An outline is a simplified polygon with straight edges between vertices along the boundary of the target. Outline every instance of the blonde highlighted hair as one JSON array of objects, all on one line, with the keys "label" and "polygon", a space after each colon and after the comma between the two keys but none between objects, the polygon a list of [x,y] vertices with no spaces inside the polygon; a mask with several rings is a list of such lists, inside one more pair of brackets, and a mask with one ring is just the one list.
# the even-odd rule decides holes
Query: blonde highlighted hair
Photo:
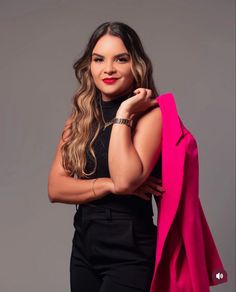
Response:
[{"label": "blonde highlighted hair", "polygon": [[[61,148],[63,166],[68,175],[73,176],[76,174],[78,178],[87,178],[96,172],[97,162],[93,147],[94,143],[103,124],[99,102],[101,94],[95,85],[90,70],[90,64],[93,49],[98,41],[103,35],[107,34],[121,38],[127,50],[131,56],[132,61],[132,65],[131,69],[135,80],[133,90],[140,87],[151,89],[154,97],[158,96],[152,76],[153,71],[151,62],[144,50],[141,42],[136,32],[129,26],[121,22],[106,22],[98,26],[90,38],[82,56],[72,65],[79,84],[78,88],[72,99],[72,111],[69,118],[70,121],[62,133],[63,144]],[[87,157],[86,153],[89,154],[94,162],[94,167],[92,171],[86,172]]]}]

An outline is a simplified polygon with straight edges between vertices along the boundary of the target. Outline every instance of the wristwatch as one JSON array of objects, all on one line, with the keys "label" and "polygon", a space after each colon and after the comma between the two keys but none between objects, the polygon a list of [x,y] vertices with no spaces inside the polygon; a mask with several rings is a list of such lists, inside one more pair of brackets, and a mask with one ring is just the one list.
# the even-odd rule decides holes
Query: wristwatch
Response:
[{"label": "wristwatch", "polygon": [[112,121],[113,124],[117,123],[120,124],[124,124],[130,127],[132,127],[133,121],[132,119],[120,118],[114,118]]}]

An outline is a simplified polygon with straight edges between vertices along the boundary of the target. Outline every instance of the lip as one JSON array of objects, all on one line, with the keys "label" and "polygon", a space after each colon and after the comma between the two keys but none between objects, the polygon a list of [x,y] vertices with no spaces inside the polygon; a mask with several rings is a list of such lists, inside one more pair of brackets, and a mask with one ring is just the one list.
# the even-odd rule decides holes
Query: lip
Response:
[{"label": "lip", "polygon": [[104,77],[103,82],[107,84],[111,84],[115,83],[118,79],[119,78],[105,78]]}]

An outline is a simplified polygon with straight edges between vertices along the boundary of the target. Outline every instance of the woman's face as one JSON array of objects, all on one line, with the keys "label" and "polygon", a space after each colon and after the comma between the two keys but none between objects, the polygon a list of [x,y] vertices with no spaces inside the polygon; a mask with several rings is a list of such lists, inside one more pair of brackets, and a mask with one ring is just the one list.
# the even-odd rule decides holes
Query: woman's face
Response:
[{"label": "woman's face", "polygon": [[[134,79],[131,69],[131,65],[132,61],[130,56],[123,42],[119,37],[108,35],[103,35],[97,42],[92,52],[90,68],[93,79],[96,86],[100,91],[102,95],[102,99],[105,101],[111,100],[112,98],[117,97],[122,94],[128,93],[132,86]],[[114,83],[106,83],[102,80],[106,78],[117,78]]]}]

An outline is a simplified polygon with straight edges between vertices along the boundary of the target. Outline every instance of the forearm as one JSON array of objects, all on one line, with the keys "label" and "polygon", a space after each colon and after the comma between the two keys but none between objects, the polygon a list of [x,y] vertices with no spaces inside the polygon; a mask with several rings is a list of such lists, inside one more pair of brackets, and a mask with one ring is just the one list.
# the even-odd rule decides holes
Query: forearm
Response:
[{"label": "forearm", "polygon": [[76,179],[71,177],[60,175],[58,175],[48,179],[48,196],[51,202],[57,202],[71,204],[80,204],[87,203],[91,201],[96,200],[105,196],[110,193],[110,187],[112,182],[110,178],[99,178],[95,181],[94,186],[94,190],[96,195],[94,195],[92,188],[94,179]]},{"label": "forearm", "polygon": [[[123,124],[113,124],[110,138],[108,155],[109,169],[111,177],[117,192],[124,192],[131,191],[137,184],[142,174],[143,170],[142,163],[138,154],[132,142],[131,135],[131,128]],[[128,113],[121,110],[118,110],[116,117],[121,118],[130,118],[130,115]]]}]

